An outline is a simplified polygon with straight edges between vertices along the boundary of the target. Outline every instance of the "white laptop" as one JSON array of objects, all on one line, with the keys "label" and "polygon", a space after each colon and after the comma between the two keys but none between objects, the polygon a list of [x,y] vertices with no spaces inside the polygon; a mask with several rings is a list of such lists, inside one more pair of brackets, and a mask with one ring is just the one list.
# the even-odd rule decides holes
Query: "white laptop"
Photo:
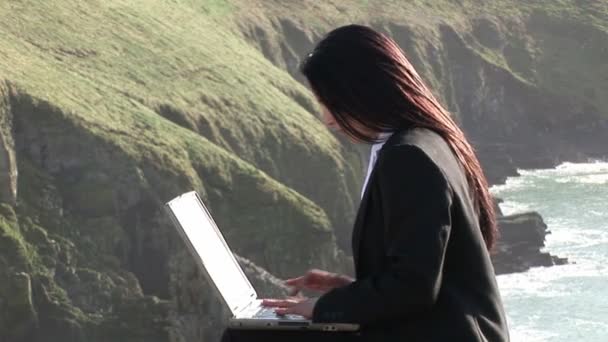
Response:
[{"label": "white laptop", "polygon": [[230,326],[234,328],[251,329],[312,330],[339,331],[355,331],[359,328],[357,324],[327,323],[313,323],[302,316],[294,315],[276,315],[274,308],[264,307],[255,290],[239,265],[207,209],[196,192],[192,191],[179,196],[168,202],[165,207],[190,252],[203,272],[214,285],[233,315],[230,320]]}]

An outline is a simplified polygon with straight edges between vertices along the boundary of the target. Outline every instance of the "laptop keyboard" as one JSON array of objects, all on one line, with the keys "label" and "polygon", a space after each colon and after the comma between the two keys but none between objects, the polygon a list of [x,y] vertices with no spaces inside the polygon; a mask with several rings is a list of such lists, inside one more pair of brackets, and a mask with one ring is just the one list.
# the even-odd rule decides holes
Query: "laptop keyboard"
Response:
[{"label": "laptop keyboard", "polygon": [[279,317],[276,313],[274,308],[270,307],[261,307],[259,311],[255,314],[254,313],[253,317],[258,318],[270,318]]},{"label": "laptop keyboard", "polygon": [[302,320],[306,319],[303,316],[299,315],[291,314],[281,315],[277,315],[275,311],[275,308],[269,307],[261,307],[259,311],[258,311],[252,316],[253,318],[270,319],[296,320]]}]

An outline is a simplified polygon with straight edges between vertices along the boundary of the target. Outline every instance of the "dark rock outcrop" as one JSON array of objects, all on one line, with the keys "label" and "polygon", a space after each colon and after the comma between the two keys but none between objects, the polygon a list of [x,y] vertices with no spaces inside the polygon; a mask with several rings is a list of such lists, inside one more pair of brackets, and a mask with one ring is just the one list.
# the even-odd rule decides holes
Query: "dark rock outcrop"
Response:
[{"label": "dark rock outcrop", "polygon": [[524,213],[500,217],[498,221],[500,229],[500,235],[493,258],[494,269],[497,274],[501,274],[525,271],[532,267],[558,265],[568,263],[567,259],[561,258],[542,251],[545,245],[545,239],[546,235],[551,234],[539,213],[535,212]]},{"label": "dark rock outcrop", "polygon": [[553,255],[544,251],[546,236],[551,233],[544,221],[541,215],[537,212],[526,212],[510,215],[503,215],[500,205],[504,200],[495,196],[494,200],[497,219],[498,217],[499,238],[492,255],[492,260],[496,274],[503,274],[519,272],[523,272],[533,267],[537,267],[541,266],[546,267],[568,263],[568,259]]}]

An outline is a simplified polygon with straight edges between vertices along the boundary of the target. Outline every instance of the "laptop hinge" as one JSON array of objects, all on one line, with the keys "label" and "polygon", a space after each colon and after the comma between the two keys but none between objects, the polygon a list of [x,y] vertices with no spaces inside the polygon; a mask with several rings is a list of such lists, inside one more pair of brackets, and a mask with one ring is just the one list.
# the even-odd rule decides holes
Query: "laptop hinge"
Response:
[{"label": "laptop hinge", "polygon": [[237,306],[234,308],[234,312],[239,314],[243,312],[246,312],[247,309],[251,307],[254,302],[258,299],[253,296],[251,296],[247,302],[245,303],[247,304]]}]

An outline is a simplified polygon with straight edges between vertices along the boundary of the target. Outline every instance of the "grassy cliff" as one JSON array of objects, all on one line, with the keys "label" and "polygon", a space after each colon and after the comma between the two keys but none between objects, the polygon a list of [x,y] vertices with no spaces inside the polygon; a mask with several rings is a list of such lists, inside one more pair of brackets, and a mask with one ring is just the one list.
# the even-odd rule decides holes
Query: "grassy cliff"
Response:
[{"label": "grassy cliff", "polygon": [[[336,247],[332,222],[353,213],[353,202],[348,189],[355,178],[347,165],[339,143],[301,103],[312,103],[305,89],[237,36],[220,28],[212,15],[186,2],[70,2],[47,4],[34,1],[13,1],[0,3],[0,64],[3,148],[17,157],[3,161],[6,188],[16,187],[16,195],[5,198],[7,212],[2,223],[1,274],[7,285],[0,289],[0,312],[0,328],[13,340],[87,340],[162,341],[183,334],[172,329],[195,303],[179,308],[176,298],[190,286],[204,302],[217,301],[204,295],[210,289],[199,279],[190,279],[195,268],[162,211],[162,203],[185,191],[196,189],[205,198],[235,251],[276,275],[287,277],[312,267],[341,268],[344,262]],[[9,300],[19,286],[10,284],[27,284],[29,288],[15,303]],[[343,194],[341,201],[329,197],[329,186]],[[198,315],[199,322],[216,316],[215,310]],[[8,177],[12,168],[18,171],[18,177]],[[183,272],[189,281],[175,281]]]},{"label": "grassy cliff", "polygon": [[535,1],[533,5],[514,1],[395,1],[349,0],[314,2],[243,0],[53,1],[15,0],[0,2],[0,336],[9,341],[171,341],[214,340],[227,313],[195,267],[162,211],[162,203],[193,188],[203,196],[240,260],[262,293],[281,293],[278,280],[313,267],[344,270],[348,262],[338,246],[347,250],[364,163],[359,151],[328,132],[316,117],[317,107],[296,71],[297,63],[319,37],[332,28],[350,22],[366,23],[394,36],[423,75],[458,118],[477,145],[490,177],[497,182],[516,167],[541,165],[605,154],[606,136],[597,134],[608,128],[608,103],[600,91],[608,86],[607,5],[600,1],[582,5],[574,1]]}]

